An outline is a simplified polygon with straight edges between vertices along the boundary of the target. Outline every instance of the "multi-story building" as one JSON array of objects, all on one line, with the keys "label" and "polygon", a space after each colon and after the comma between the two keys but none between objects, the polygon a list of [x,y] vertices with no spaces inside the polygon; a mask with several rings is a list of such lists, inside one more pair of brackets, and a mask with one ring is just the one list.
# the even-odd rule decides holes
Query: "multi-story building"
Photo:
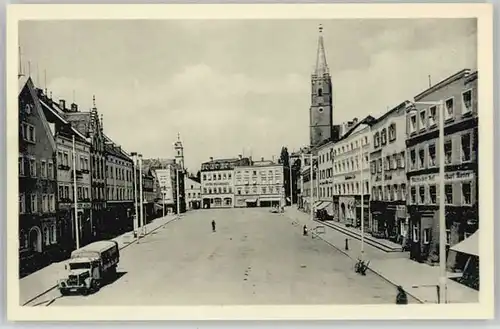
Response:
[{"label": "multi-story building", "polygon": [[93,108],[89,111],[79,111],[78,108],[66,108],[64,100],[60,100],[59,105],[60,109],[64,114],[65,119],[84,136],[90,139],[91,147],[90,149],[91,153],[90,165],[91,173],[91,191],[90,196],[92,204],[92,224],[97,232],[92,232],[97,238],[106,233],[101,229],[107,226],[105,222],[106,218],[106,181],[105,168],[106,164],[105,139],[103,131],[102,120],[99,119],[98,112],[95,103],[95,97],[93,97]]},{"label": "multi-story building", "polygon": [[371,127],[372,150],[370,156],[371,188],[371,195],[370,206],[372,235],[379,238],[384,238],[405,246],[408,230],[406,207],[406,189],[407,183],[405,166],[406,134],[406,109],[410,103],[405,101],[387,112],[376,120]]},{"label": "multi-story building", "polygon": [[311,175],[311,159],[308,152],[304,151],[301,157],[300,186],[301,193],[300,202],[300,208],[306,212],[310,212],[311,207],[315,207],[320,204],[318,197],[318,183],[319,185],[318,176],[318,167],[317,158],[315,157],[312,158],[312,178]]},{"label": "multi-story building", "polygon": [[[410,218],[411,258],[421,261],[425,260],[432,263],[439,262],[439,184],[445,184],[445,195],[446,211],[447,248],[470,236],[478,227],[478,186],[477,182],[478,168],[478,143],[477,72],[472,73],[468,70],[462,70],[415,96],[416,109],[410,108],[407,112],[407,138],[406,142],[407,176],[409,187],[407,203]],[[444,142],[445,182],[439,181],[439,144],[440,140],[438,124],[444,118]],[[453,267],[462,265],[454,252],[448,255],[448,266]],[[437,102],[444,101],[444,113],[439,113],[439,106],[418,104],[421,102]]]},{"label": "multi-story building", "polygon": [[146,170],[143,170],[143,194],[144,216],[145,222],[148,223],[156,217],[155,203],[158,201],[158,196],[155,192],[154,184],[155,178],[150,168]]},{"label": "multi-story building", "polygon": [[59,238],[56,213],[56,195],[57,191],[56,170],[56,143],[47,122],[31,78],[20,76],[19,81],[18,103],[19,123],[19,222],[19,270],[21,275],[31,272],[51,259],[58,250]]},{"label": "multi-story building", "polygon": [[106,197],[107,201],[106,214],[107,220],[102,223],[106,225],[100,229],[106,234],[115,235],[130,230],[133,226],[133,220],[135,211],[134,204],[134,190],[133,177],[134,163],[130,156],[123,151],[121,147],[115,144],[108,136],[104,135],[105,141],[106,167],[105,171],[106,175]]},{"label": "multi-story building", "polygon": [[[167,212],[177,212],[177,192],[179,190],[180,212],[185,212],[184,185],[184,172],[180,169],[175,160],[171,159],[143,159],[143,166],[152,170],[158,181],[161,192],[160,200],[158,202],[163,205],[164,204]],[[178,176],[180,180],[176,180]]]},{"label": "multi-story building", "polygon": [[235,166],[234,169],[234,207],[264,207],[284,205],[284,196],[283,165],[275,163],[271,161],[265,161],[263,157],[260,161],[253,162],[250,166]]},{"label": "multi-story building", "polygon": [[[369,187],[370,179],[370,173],[369,158],[371,150],[371,141],[372,139],[370,125],[375,118],[370,116],[359,122],[355,118],[352,125],[346,133],[342,135],[338,141],[334,144],[333,153],[333,202],[338,204],[339,213],[338,220],[343,223],[357,227],[361,225],[361,207],[363,207],[365,227],[369,231],[369,207],[370,191]],[[363,204],[360,202],[363,194]]]},{"label": "multi-story building", "polygon": [[[40,102],[41,105],[56,143],[57,151],[57,183],[58,187],[57,200],[58,224],[60,235],[61,248],[68,252],[76,248],[75,211],[75,186],[74,175],[76,172],[77,209],[79,228],[78,230],[80,245],[83,245],[93,240],[92,219],[92,213],[90,195],[91,184],[90,169],[90,141],[70,125],[68,121],[64,118],[64,114],[54,102],[39,90]],[[71,106],[76,112],[78,105],[73,103]],[[73,159],[74,153],[76,153],[75,161],[73,166]],[[73,137],[74,139],[74,149],[73,146]]]},{"label": "multi-story building", "polygon": [[184,181],[185,191],[187,203],[187,209],[197,209],[201,208],[201,182],[198,181],[196,177],[193,177],[186,174],[184,177]]},{"label": "multi-story building", "polygon": [[250,159],[239,156],[239,158],[223,159],[215,159],[211,157],[209,162],[206,162],[201,165],[201,178],[202,200],[202,208],[224,208],[233,207],[234,203],[234,168],[237,166],[246,165],[250,165],[251,161]]}]

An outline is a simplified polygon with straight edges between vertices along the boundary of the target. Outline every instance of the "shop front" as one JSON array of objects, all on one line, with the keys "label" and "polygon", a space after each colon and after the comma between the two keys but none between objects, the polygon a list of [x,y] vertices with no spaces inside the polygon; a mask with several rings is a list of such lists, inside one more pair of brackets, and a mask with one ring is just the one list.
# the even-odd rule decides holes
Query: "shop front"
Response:
[{"label": "shop front", "polygon": [[280,196],[277,196],[273,197],[261,197],[259,200],[259,206],[262,207],[278,207],[280,204]]},{"label": "shop front", "polygon": [[354,196],[343,196],[339,197],[339,216],[340,222],[345,224],[347,226],[354,226],[356,221],[355,220],[356,217],[355,198]]}]

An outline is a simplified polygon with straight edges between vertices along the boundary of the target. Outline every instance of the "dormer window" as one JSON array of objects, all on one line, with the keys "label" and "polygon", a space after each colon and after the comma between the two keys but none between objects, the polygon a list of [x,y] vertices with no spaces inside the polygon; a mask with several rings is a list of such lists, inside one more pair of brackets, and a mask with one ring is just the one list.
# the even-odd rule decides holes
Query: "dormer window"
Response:
[{"label": "dormer window", "polygon": [[322,90],[320,87],[318,90],[318,96],[322,96]]},{"label": "dormer window", "polygon": [[26,113],[27,114],[31,114],[32,108],[31,104],[26,104],[24,108]]}]

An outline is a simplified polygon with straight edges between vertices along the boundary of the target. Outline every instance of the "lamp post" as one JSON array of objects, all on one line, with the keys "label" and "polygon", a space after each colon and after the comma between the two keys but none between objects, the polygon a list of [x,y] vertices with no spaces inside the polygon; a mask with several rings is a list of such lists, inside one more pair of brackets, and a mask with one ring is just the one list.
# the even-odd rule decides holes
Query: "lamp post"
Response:
[{"label": "lamp post", "polygon": [[359,150],[360,166],[360,170],[361,192],[360,200],[361,212],[361,240],[360,259],[363,260],[364,252],[364,185],[363,168],[364,170],[363,163],[363,145],[362,140],[364,139],[361,139]]},{"label": "lamp post", "polygon": [[[300,176],[301,178],[301,190],[300,188],[301,194],[301,201],[300,205],[303,209],[304,189],[304,178],[302,173],[302,171]],[[301,154],[301,167],[305,166],[304,165],[304,154]]]},{"label": "lamp post", "polygon": [[74,194],[74,219],[75,231],[76,249],[79,249],[80,243],[79,239],[80,239],[80,226],[78,214],[78,208],[77,189],[76,168],[76,153],[75,140],[75,136],[73,133],[72,137],[72,141],[73,161],[73,172]]},{"label": "lamp post", "polygon": [[162,200],[163,199],[162,203],[163,217],[165,217],[165,194],[166,194],[163,188],[162,190],[162,198],[163,196]]},{"label": "lamp post", "polygon": [[144,209],[143,198],[143,186],[142,167],[142,154],[138,154],[139,164],[139,180],[140,206],[140,223],[142,234],[145,234],[144,224],[143,207]]},{"label": "lamp post", "polygon": [[290,207],[292,207],[293,203],[293,193],[292,176],[292,170],[291,157],[289,153],[288,155],[288,159],[289,175],[290,193]]},{"label": "lamp post", "polygon": [[179,190],[180,192],[179,183],[179,170],[180,169],[176,168],[176,185],[177,203],[176,209],[177,215],[178,218],[180,214],[180,195]]},{"label": "lamp post", "polygon": [[439,144],[439,201],[439,264],[440,268],[439,287],[439,303],[446,303],[446,288],[447,284],[446,261],[446,229],[445,206],[445,160],[444,141],[445,137],[444,130],[444,111],[445,109],[443,100],[439,101],[429,102],[414,102],[409,112],[418,112],[415,107],[415,105],[421,105],[438,106],[438,116],[439,132],[438,136]]},{"label": "lamp post", "polygon": [[138,200],[137,189],[137,153],[135,152],[131,152],[131,154],[133,158],[133,177],[134,183],[133,181],[134,191],[134,208],[135,210],[133,224],[134,231],[134,235],[137,239],[138,237],[138,205],[137,198]]}]

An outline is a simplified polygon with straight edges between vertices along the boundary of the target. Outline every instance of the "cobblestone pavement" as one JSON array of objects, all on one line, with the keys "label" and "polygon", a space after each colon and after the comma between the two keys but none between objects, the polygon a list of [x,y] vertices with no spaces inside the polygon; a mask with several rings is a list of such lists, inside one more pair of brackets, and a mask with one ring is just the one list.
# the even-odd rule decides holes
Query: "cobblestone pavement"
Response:
[{"label": "cobblestone pavement", "polygon": [[[199,210],[185,214],[182,219],[175,221],[145,238],[140,244],[129,247],[122,255],[119,266],[119,278],[92,295],[59,297],[56,289],[48,304],[57,306],[70,305],[94,306],[103,305],[121,306],[140,305],[279,304],[378,304],[395,302],[396,290],[394,286],[375,274],[369,273],[365,277],[354,273],[352,260],[321,240],[302,236],[301,228],[293,225],[283,214],[273,214],[267,209],[243,209]],[[213,233],[210,224],[213,219],[217,222],[217,231]],[[410,303],[417,302],[410,298]]]}]

